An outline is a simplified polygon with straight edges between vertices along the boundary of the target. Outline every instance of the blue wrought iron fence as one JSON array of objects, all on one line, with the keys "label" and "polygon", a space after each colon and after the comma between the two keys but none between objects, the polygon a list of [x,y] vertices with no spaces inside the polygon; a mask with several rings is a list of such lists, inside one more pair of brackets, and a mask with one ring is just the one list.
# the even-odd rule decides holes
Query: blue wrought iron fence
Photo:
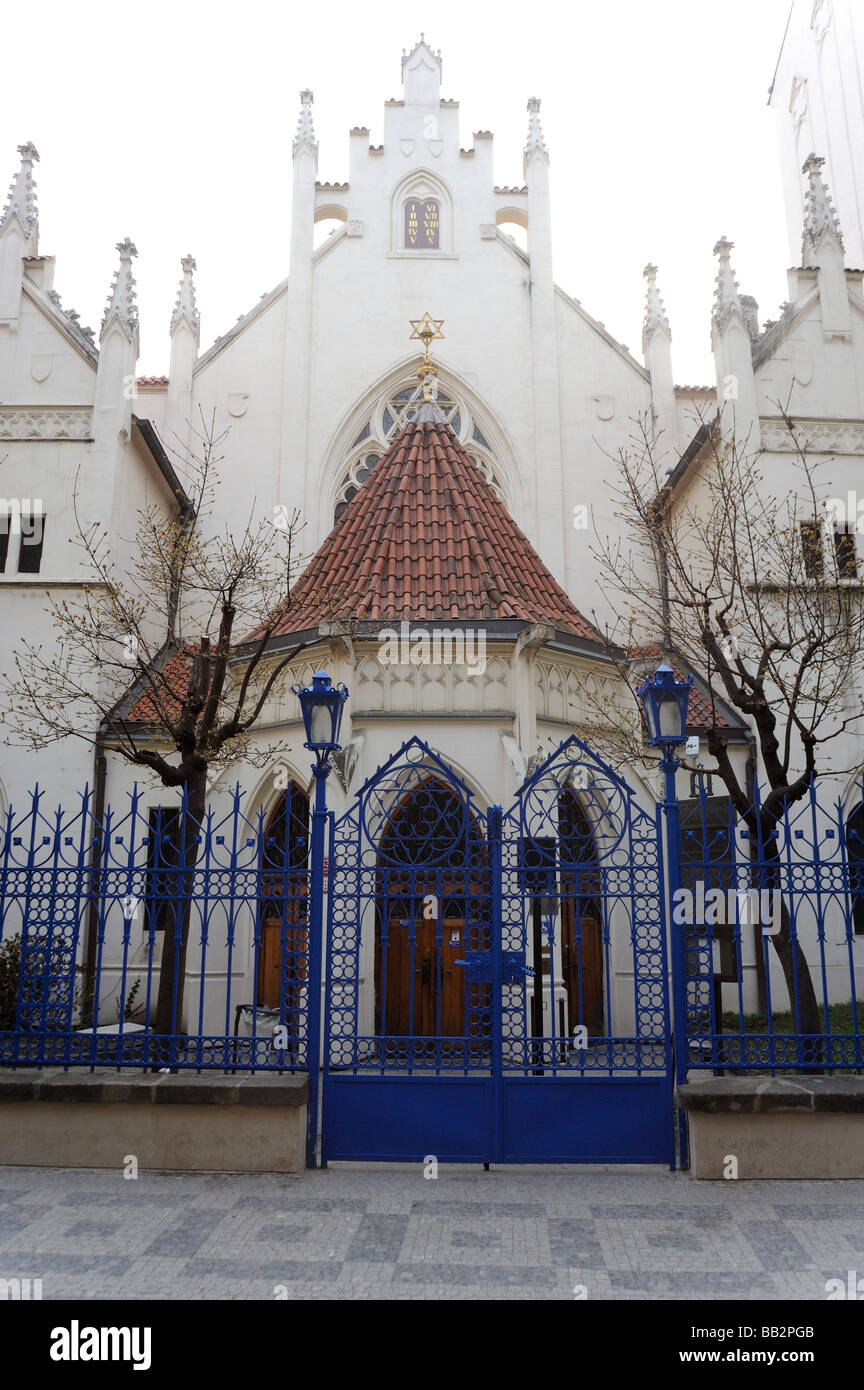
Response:
[{"label": "blue wrought iron fence", "polygon": [[746,816],[738,815],[727,796],[714,796],[704,776],[681,806],[682,888],[671,905],[671,930],[683,932],[689,1068],[712,1071],[756,1072],[864,1070],[864,786],[855,799],[830,803],[815,781],[800,801],[774,809],[770,795],[756,789]]},{"label": "blue wrought iron fence", "polygon": [[[261,808],[246,815],[247,796],[237,786],[222,809],[209,808],[201,823],[193,823],[185,798],[168,807],[150,807],[136,787],[122,810],[109,807],[97,821],[89,789],[73,812],[50,808],[38,788],[23,813],[10,809],[0,830],[0,1061],[12,1064],[293,1071],[307,1066],[308,948],[307,804],[300,790],[291,787],[269,818]],[[173,942],[171,978],[159,996],[161,965],[169,936]]]},{"label": "blue wrought iron fence", "polygon": [[[52,806],[38,788],[21,811],[9,809],[0,825],[0,1063],[30,1065],[306,1070],[308,1062],[309,930],[308,804],[300,788],[290,788],[269,816],[238,787],[193,827],[184,800],[158,808],[138,789],[97,817],[89,790],[71,811]],[[623,821],[609,797],[620,784],[574,744],[563,747],[502,820],[502,864],[493,872],[482,818],[453,774],[450,799],[424,783],[400,818],[370,794],[342,818],[346,841],[356,815],[369,855],[349,868],[337,835],[330,884],[330,990],[358,988],[360,957],[347,974],[333,954],[357,927],[357,899],[368,896],[378,935],[366,961],[368,1018],[361,1028],[355,999],[345,1038],[331,1016],[330,1049],[365,1046],[369,1055],[338,1056],[339,1068],[385,1068],[433,1070],[456,1060],[469,1074],[491,1064],[487,981],[478,979],[463,1021],[460,991],[443,987],[463,975],[499,919],[503,949],[523,971],[545,952],[564,981],[558,1003],[552,998],[552,973],[529,978],[525,1019],[506,1025],[508,1063],[525,1074],[660,1074],[669,1040],[661,978],[667,970],[661,927],[660,864],[655,818],[627,802]],[[683,960],[688,1069],[719,1072],[864,1071],[864,793],[831,803],[817,784],[771,819],[771,801],[756,794],[752,814],[742,817],[701,778],[681,807],[681,890],[667,906],[674,961]],[[633,1027],[616,1027],[610,993],[614,951],[632,955]],[[461,860],[419,853],[418,844],[435,837],[462,845]],[[171,988],[159,990],[165,936],[174,942]],[[544,892],[545,854],[557,839],[557,887]],[[561,901],[560,939],[550,927],[555,917],[545,899]],[[529,1015],[543,1008],[544,989],[549,991],[548,1027]],[[562,1045],[583,1024],[589,1046]],[[400,994],[396,986],[402,968],[417,990]],[[423,916],[429,900],[438,904],[436,917]],[[505,1000],[517,992],[502,976]],[[421,1028],[415,1012],[433,1010]],[[616,831],[614,854],[604,843]]]}]

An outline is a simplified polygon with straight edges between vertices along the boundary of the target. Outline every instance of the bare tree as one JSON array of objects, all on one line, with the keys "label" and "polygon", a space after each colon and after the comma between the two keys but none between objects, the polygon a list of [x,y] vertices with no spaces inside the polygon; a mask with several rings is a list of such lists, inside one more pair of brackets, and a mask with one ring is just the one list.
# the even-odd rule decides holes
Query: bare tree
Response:
[{"label": "bare tree", "polygon": [[[710,709],[706,749],[739,817],[762,848],[769,874],[779,886],[779,842],[774,834],[787,808],[806,795],[812,779],[830,768],[828,746],[863,717],[848,701],[864,644],[864,606],[855,572],[854,541],[826,544],[827,503],[818,471],[787,412],[779,406],[791,439],[794,474],[777,494],[769,483],[754,451],[729,439],[717,422],[703,424],[701,449],[691,464],[690,491],[676,488],[660,464],[648,420],[641,418],[629,443],[617,456],[616,513],[622,524],[618,540],[600,539],[594,550],[605,586],[615,594],[613,622],[605,626],[607,648],[632,692],[635,682],[631,654],[652,632],[665,654],[705,674]],[[784,973],[798,1031],[821,1034],[822,1024],[811,976],[784,903],[780,930],[771,937]],[[720,716],[717,699],[726,701],[756,731],[764,793],[758,805],[730,757],[730,729]]]},{"label": "bare tree", "polygon": [[250,733],[278,679],[303,646],[268,655],[269,641],[291,607],[300,520],[279,509],[274,522],[248,520],[241,534],[211,526],[219,453],[228,431],[217,432],[215,416],[202,421],[178,465],[186,499],[175,516],[155,504],[139,512],[134,540],[128,541],[129,563],[118,564],[103,525],[80,520],[77,479],[75,493],[76,536],[87,578],[81,599],[51,599],[48,606],[58,640],[49,648],[23,640],[15,653],[15,673],[0,677],[0,716],[9,742],[39,750],[70,737],[105,746],[181,794],[182,814],[171,819],[172,850],[186,907],[179,929],[167,930],[167,906],[154,1029],[167,1034],[182,1008],[192,880],[210,773],[240,758],[259,766],[280,750],[252,744]]}]

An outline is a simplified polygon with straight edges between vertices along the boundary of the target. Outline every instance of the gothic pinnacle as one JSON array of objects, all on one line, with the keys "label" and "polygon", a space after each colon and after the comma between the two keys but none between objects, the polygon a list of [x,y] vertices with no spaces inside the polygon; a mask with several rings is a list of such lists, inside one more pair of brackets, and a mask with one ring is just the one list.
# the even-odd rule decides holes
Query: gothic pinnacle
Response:
[{"label": "gothic pinnacle", "polygon": [[311,90],[305,89],[300,93],[301,107],[296,134],[292,146],[292,152],[295,158],[301,150],[309,150],[317,160],[318,146],[316,141],[312,114],[313,94]]},{"label": "gothic pinnacle", "polygon": [[656,283],[657,267],[650,263],[643,269],[643,275],[647,282],[645,315],[643,325],[643,351],[657,329],[662,329],[671,337],[670,327],[664,304]]},{"label": "gothic pinnacle", "polygon": [[183,322],[187,323],[196,338],[200,333],[200,317],[197,307],[193,273],[197,267],[194,257],[187,255],[181,259],[182,275],[172,316],[170,330],[172,335],[177,331]]},{"label": "gothic pinnacle", "polygon": [[525,162],[535,157],[541,157],[548,162],[549,156],[548,149],[545,142],[539,114],[541,103],[539,98],[531,97],[526,105],[529,115],[529,124],[527,140],[524,150]]},{"label": "gothic pinnacle", "polygon": [[739,295],[738,286],[732,270],[730,257],[734,244],[725,237],[721,237],[713,248],[713,254],[719,257],[718,270],[715,285],[715,294],[712,321],[717,330],[722,333],[733,316],[737,314],[743,325],[744,317]]},{"label": "gothic pinnacle", "polygon": [[834,236],[842,251],[843,241],[837,214],[827,190],[821,172],[826,160],[811,153],[802,165],[802,171],[808,178],[808,186],[805,198],[802,259],[805,265],[810,264],[824,235],[828,233]]},{"label": "gothic pinnacle", "polygon": [[0,219],[0,232],[6,227],[13,217],[17,216],[26,235],[31,241],[33,255],[36,250],[38,234],[38,218],[35,183],[33,172],[33,164],[39,161],[39,155],[33,142],[28,142],[17,147],[21,160],[20,167],[12,182],[6,204]]},{"label": "gothic pinnacle", "polygon": [[128,337],[133,339],[138,329],[138,317],[135,299],[135,285],[131,261],[138,253],[134,244],[128,237],[117,244],[116,249],[120,254],[120,266],[115,272],[108,303],[101,327],[100,339],[104,338],[113,322],[118,322]]}]

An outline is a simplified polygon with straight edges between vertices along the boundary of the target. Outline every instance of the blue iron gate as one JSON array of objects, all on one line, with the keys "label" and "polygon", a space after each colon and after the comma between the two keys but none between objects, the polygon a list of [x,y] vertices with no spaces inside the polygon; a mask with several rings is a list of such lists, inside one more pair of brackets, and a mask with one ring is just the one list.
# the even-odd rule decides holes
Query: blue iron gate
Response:
[{"label": "blue iron gate", "polygon": [[641,810],[623,780],[578,739],[570,738],[532,774],[507,812],[495,806],[483,817],[464,781],[419,739],[412,739],[365,783],[348,813],[330,823],[322,1136],[322,1159],[512,1162],[674,1161],[671,1052],[660,839],[657,817]]}]

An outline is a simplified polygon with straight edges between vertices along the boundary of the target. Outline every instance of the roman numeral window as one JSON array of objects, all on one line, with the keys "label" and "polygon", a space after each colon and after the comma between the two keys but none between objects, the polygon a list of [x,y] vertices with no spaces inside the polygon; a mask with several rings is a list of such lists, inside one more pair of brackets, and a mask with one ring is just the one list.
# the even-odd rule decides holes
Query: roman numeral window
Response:
[{"label": "roman numeral window", "polygon": [[440,215],[439,203],[437,199],[422,199],[412,198],[407,200],[404,206],[404,244],[406,249],[439,249]]}]

